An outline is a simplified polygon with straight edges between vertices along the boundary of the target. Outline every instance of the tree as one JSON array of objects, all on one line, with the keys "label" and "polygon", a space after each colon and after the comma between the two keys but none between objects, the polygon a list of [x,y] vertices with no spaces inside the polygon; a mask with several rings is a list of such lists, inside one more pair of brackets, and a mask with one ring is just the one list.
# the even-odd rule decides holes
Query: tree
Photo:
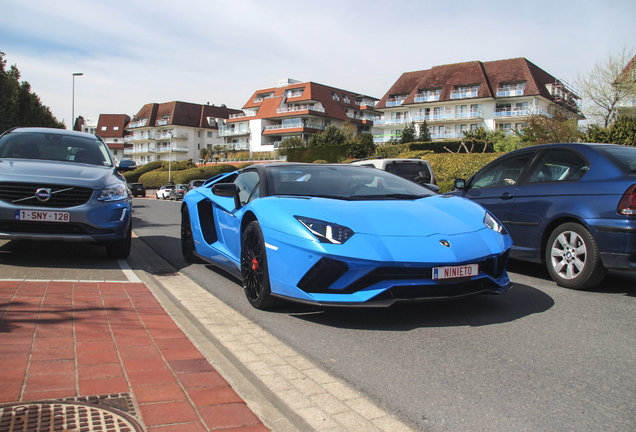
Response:
[{"label": "tree", "polygon": [[609,143],[634,146],[636,145],[636,118],[631,116],[622,115],[617,118],[617,120],[608,127],[602,127],[594,124],[588,125],[585,137],[585,142],[605,143]]},{"label": "tree", "polygon": [[311,146],[325,146],[342,145],[346,143],[349,138],[347,132],[341,129],[334,125],[329,125],[323,132],[313,135],[310,139],[308,145]]},{"label": "tree", "polygon": [[568,119],[561,113],[558,110],[553,117],[538,114],[530,116],[526,125],[522,130],[517,132],[523,142],[528,143],[546,144],[547,143],[560,143],[577,142],[585,136],[578,129],[578,121],[575,119]]},{"label": "tree", "polygon": [[349,145],[349,155],[354,158],[362,158],[369,157],[375,154],[376,146],[373,140],[373,135],[370,133],[363,133],[351,141]]},{"label": "tree", "polygon": [[209,158],[210,154],[208,148],[204,147],[205,148],[201,148],[199,154],[200,152],[200,160],[201,158],[204,162]]},{"label": "tree", "polygon": [[31,92],[31,88],[29,83],[25,81],[20,82],[20,73],[15,64],[8,69],[10,70],[5,70],[6,62],[4,58],[5,53],[0,51],[0,133],[15,126],[33,126],[42,127],[65,128],[64,123],[58,121],[52,114],[49,108],[43,105],[40,99],[36,94]]},{"label": "tree", "polygon": [[425,121],[419,124],[419,135],[417,141],[420,142],[428,142],[432,141],[430,131],[430,129],[425,119]]},{"label": "tree", "polygon": [[610,52],[604,61],[597,61],[592,70],[586,74],[578,74],[575,83],[579,90],[584,103],[583,111],[588,119],[606,128],[617,119],[617,109],[630,98],[636,94],[636,82],[624,73],[634,54],[632,50],[624,46],[615,54]]},{"label": "tree", "polygon": [[298,136],[291,136],[283,139],[278,149],[279,150],[279,154],[283,155],[287,155],[287,149],[301,147],[306,146],[306,142],[302,138]]},{"label": "tree", "polygon": [[412,143],[416,141],[416,128],[415,124],[412,120],[410,123],[406,125],[405,129],[402,131],[400,141],[401,144]]}]

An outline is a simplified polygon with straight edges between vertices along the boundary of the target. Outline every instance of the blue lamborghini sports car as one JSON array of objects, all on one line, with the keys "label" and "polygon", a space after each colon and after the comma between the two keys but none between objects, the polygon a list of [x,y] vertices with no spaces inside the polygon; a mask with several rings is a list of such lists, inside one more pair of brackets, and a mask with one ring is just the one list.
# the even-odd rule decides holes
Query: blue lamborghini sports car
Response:
[{"label": "blue lamborghini sports car", "polygon": [[354,305],[387,306],[401,300],[418,300],[454,297],[485,292],[503,294],[511,285],[505,268],[512,240],[502,225],[484,207],[463,198],[441,196],[422,186],[378,169],[342,164],[317,164],[271,163],[250,166],[242,170],[213,177],[202,186],[187,193],[182,204],[181,244],[184,258],[189,262],[207,261],[242,280],[247,299],[255,308],[270,309],[281,299],[320,305]]}]

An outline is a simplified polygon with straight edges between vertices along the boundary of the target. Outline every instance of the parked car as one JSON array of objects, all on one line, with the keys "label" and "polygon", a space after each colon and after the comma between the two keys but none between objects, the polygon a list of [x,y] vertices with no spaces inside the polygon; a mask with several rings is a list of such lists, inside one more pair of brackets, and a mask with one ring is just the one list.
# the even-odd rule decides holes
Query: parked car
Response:
[{"label": "parked car", "polygon": [[545,264],[552,278],[561,286],[578,289],[589,288],[599,284],[609,269],[636,269],[636,148],[609,144],[555,144],[536,146],[515,151],[500,157],[482,169],[469,180],[455,179],[455,190],[451,194],[468,198],[484,206],[499,219],[510,233],[514,242],[510,257]]},{"label": "parked car", "polygon": [[106,246],[107,256],[114,258],[125,258],[130,254],[132,228],[131,211],[131,197],[124,177],[119,171],[128,168],[115,166],[114,159],[104,141],[98,135],[51,128],[13,128],[0,135],[0,240],[29,240],[83,242]]},{"label": "parked car", "polygon": [[205,183],[206,180],[202,179],[197,179],[195,180],[191,180],[188,184],[186,189],[186,193],[193,189],[194,189],[201,186]]},{"label": "parked car", "polygon": [[254,165],[233,173],[221,174],[209,180],[212,185],[185,196],[182,206],[181,238],[182,252],[186,261],[195,262],[201,259],[221,268],[242,280],[247,299],[256,308],[266,309],[275,306],[279,299],[322,305],[365,305],[388,306],[397,301],[455,297],[484,292],[503,293],[511,286],[505,270],[511,239],[497,220],[482,207],[468,200],[438,195],[427,188],[383,171],[346,164],[271,163]]},{"label": "parked car", "polygon": [[160,198],[164,199],[168,199],[170,195],[171,190],[173,190],[175,186],[173,185],[165,185],[160,187],[161,188],[156,191],[156,199],[160,199]]},{"label": "parked car", "polygon": [[177,200],[182,200],[185,195],[187,186],[186,184],[178,184],[170,191],[169,195],[169,199],[179,201]]},{"label": "parked car", "polygon": [[143,184],[141,183],[129,183],[128,186],[130,190],[133,197],[141,196],[144,197],[146,196],[146,190]]},{"label": "parked car", "polygon": [[136,163],[134,160],[128,159],[123,159],[119,161],[118,167],[123,169],[132,170],[136,169]]},{"label": "parked car", "polygon": [[379,158],[368,158],[351,162],[351,164],[373,167],[392,173],[406,179],[426,186],[435,191],[439,190],[431,165],[428,161],[417,158],[410,159],[396,158],[385,159]]}]

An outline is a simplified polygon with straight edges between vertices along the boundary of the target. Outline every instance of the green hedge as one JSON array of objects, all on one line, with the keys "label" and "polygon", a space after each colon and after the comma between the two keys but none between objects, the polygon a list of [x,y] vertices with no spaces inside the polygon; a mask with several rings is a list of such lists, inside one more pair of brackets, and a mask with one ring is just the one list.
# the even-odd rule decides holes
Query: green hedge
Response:
[{"label": "green hedge", "polygon": [[287,149],[287,161],[292,162],[299,162],[312,163],[317,160],[325,160],[330,163],[335,163],[346,158],[348,150],[348,146],[342,145],[344,146],[315,146],[291,148]]},{"label": "green hedge", "polygon": [[[458,141],[438,141],[419,143],[421,142],[393,145],[389,145],[378,147],[376,151],[376,155],[385,158],[396,158],[400,154],[411,151],[426,151],[434,153],[449,153],[466,154],[466,150],[461,146],[462,140]],[[483,141],[475,141],[474,148],[471,140],[465,140],[464,143],[468,150],[474,153],[482,153],[486,145],[486,153],[490,153],[494,152],[492,143],[487,144]]]},{"label": "green hedge", "polygon": [[237,170],[237,167],[227,164],[220,164],[216,165],[210,165],[183,170],[176,170],[173,168],[169,174],[166,164],[165,170],[159,169],[146,173],[139,177],[139,182],[143,183],[146,188],[158,188],[164,185],[168,184],[168,177],[170,173],[172,183],[177,184],[187,184],[189,181],[197,179],[208,179],[218,174],[230,172]]}]

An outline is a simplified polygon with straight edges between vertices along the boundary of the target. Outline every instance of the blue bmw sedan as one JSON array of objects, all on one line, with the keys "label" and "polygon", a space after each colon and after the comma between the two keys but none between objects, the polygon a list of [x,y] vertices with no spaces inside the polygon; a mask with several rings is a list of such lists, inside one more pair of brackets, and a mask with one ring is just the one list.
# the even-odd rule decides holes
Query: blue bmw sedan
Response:
[{"label": "blue bmw sedan", "polygon": [[455,180],[453,195],[465,197],[481,204],[502,222],[512,237],[514,243],[510,254],[511,258],[546,264],[552,278],[561,286],[577,289],[591,288],[601,282],[608,269],[636,270],[636,148],[618,145],[573,143],[542,145],[521,149],[507,154],[490,163],[467,181],[460,179]]}]

